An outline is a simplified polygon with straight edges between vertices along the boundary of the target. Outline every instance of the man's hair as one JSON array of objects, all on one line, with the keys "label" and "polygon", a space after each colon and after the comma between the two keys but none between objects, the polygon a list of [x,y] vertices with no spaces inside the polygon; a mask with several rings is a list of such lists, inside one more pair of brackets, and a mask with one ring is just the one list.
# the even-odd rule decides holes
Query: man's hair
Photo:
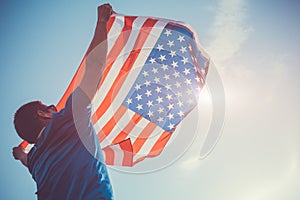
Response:
[{"label": "man's hair", "polygon": [[14,124],[16,131],[20,137],[30,143],[35,143],[37,139],[39,133],[46,124],[45,121],[40,118],[37,113],[38,110],[46,111],[47,109],[48,108],[39,101],[34,101],[23,105],[17,110],[14,116]]}]

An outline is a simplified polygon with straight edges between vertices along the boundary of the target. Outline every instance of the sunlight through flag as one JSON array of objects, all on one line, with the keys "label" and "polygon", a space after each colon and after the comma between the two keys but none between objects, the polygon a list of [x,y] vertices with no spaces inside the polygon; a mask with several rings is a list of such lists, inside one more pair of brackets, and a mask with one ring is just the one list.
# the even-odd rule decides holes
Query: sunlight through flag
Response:
[{"label": "sunlight through flag", "polygon": [[[199,94],[205,82],[209,64],[209,58],[199,46],[195,32],[185,23],[164,19],[148,17],[128,16],[113,14],[107,26],[108,32],[108,50],[106,66],[101,81],[98,86],[98,90],[92,102],[92,121],[95,128],[108,165],[132,166],[146,158],[158,156],[163,150],[178,125],[198,103]],[[84,72],[86,55],[85,55],[69,86],[57,106],[59,110],[63,108],[68,97],[79,83]]]}]

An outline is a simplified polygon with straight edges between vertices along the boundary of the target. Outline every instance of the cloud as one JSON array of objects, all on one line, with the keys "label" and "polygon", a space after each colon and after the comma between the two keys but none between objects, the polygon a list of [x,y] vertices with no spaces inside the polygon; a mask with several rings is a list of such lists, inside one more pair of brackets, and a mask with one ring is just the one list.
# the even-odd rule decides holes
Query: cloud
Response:
[{"label": "cloud", "polygon": [[217,11],[213,24],[211,28],[211,32],[212,38],[208,45],[207,50],[216,62],[218,64],[223,64],[234,56],[240,49],[242,45],[249,36],[249,34],[253,31],[252,27],[245,24],[244,21],[247,15],[246,2],[245,0],[220,0],[220,1],[216,9]]}]

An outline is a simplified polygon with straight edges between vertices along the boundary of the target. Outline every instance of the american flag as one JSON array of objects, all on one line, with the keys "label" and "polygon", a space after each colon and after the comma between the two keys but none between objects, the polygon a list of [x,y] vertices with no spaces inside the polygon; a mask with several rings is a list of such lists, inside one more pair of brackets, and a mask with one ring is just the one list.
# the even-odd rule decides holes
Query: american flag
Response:
[{"label": "american flag", "polygon": [[[196,35],[189,26],[181,22],[164,19],[148,17],[126,16],[118,14],[112,14],[107,27],[108,31],[108,47],[107,62],[101,81],[98,86],[98,90],[92,102],[92,121],[97,132],[99,141],[104,152],[106,164],[111,165],[132,166],[146,158],[158,156],[162,151],[178,125],[197,104],[200,91],[204,84],[209,64],[209,60],[199,46]],[[58,109],[62,109],[68,97],[80,81],[84,71],[86,54],[68,88],[58,104]]]}]

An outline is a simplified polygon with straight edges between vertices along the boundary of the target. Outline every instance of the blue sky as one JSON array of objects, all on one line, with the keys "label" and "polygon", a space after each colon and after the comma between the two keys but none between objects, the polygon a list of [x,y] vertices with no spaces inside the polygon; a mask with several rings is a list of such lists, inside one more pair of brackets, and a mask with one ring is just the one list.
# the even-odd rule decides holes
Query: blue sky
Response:
[{"label": "blue sky", "polygon": [[[145,200],[159,199],[252,200],[278,200],[285,199],[294,200],[299,199],[300,171],[300,112],[299,107],[300,65],[298,40],[300,33],[300,2],[292,0],[247,0],[225,0],[147,1],[143,2],[135,0],[122,1],[108,0],[117,12],[129,15],[141,15],[161,17],[183,21],[191,25],[198,34],[200,43],[210,56],[222,80],[226,99],[226,116],[221,137],[213,152],[206,159],[200,160],[199,155],[208,127],[213,107],[209,101],[201,101],[198,114],[192,115],[183,124],[178,134],[188,132],[190,126],[197,126],[197,136],[187,144],[188,148],[181,157],[162,169],[149,173],[132,173],[135,169],[125,172],[111,168],[110,172],[116,199]],[[2,132],[0,183],[0,199],[35,199],[36,186],[27,169],[13,159],[10,149],[21,141],[14,131],[12,120],[15,110],[25,102],[38,99],[50,104],[58,102],[77,68],[92,38],[96,20],[96,9],[103,1],[34,1],[30,2],[16,1],[1,1],[0,12],[1,37],[0,38],[2,110],[0,117]],[[155,161],[147,160],[144,165],[152,166]],[[208,76],[208,92],[213,76]]]}]

